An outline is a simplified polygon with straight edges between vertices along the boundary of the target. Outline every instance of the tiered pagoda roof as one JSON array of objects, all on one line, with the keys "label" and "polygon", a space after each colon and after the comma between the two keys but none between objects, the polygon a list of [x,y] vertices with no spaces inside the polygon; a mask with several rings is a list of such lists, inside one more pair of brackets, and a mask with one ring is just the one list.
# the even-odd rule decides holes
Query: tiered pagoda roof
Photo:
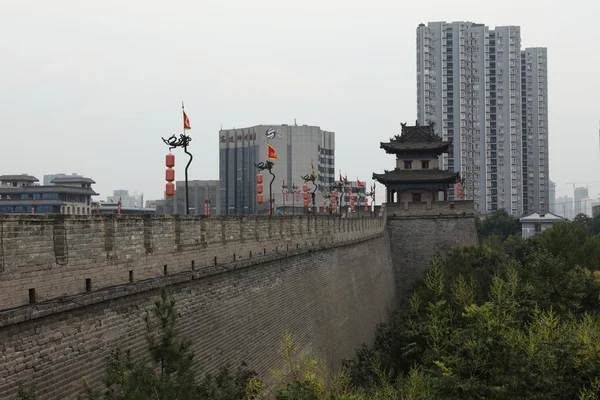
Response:
[{"label": "tiered pagoda roof", "polygon": [[418,123],[414,126],[408,126],[403,122],[402,127],[401,135],[396,135],[387,142],[381,142],[379,147],[385,150],[389,154],[402,154],[420,152],[418,153],[441,154],[447,152],[449,147],[453,141],[443,141],[439,136],[434,133],[433,123],[426,125],[419,125]]},{"label": "tiered pagoda roof", "polygon": [[372,178],[382,184],[395,183],[417,184],[426,183],[452,184],[458,182],[460,179],[460,172],[451,172],[446,170],[434,169],[424,170],[426,169],[404,170],[395,169],[391,171],[387,170],[382,174],[373,173]]},{"label": "tiered pagoda roof", "polygon": [[[390,139],[390,142],[381,142],[379,146],[389,154],[396,154],[399,159],[426,155],[432,158],[447,152],[453,141],[444,141],[439,136],[434,133],[433,123],[426,125],[419,125],[418,122],[413,126],[409,126],[405,123],[401,124],[402,128],[401,134],[397,135]],[[431,169],[396,169],[389,171],[387,170],[382,174],[373,173],[373,178],[384,185],[391,184],[454,184],[460,180],[460,173],[435,168]]]}]

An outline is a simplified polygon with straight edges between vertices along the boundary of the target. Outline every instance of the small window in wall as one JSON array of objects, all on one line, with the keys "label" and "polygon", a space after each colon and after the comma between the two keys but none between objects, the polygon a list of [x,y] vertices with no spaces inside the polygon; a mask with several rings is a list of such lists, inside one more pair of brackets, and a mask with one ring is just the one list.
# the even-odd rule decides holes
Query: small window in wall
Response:
[{"label": "small window in wall", "polygon": [[404,169],[412,169],[412,161],[404,161]]},{"label": "small window in wall", "polygon": [[412,201],[415,202],[421,202],[421,193],[412,193]]},{"label": "small window in wall", "polygon": [[429,169],[429,162],[430,164],[429,160],[425,160],[421,161],[421,168],[424,169]]},{"label": "small window in wall", "polygon": [[536,233],[540,233],[541,232],[541,228],[542,226],[541,222],[536,222],[535,225],[535,231]]}]

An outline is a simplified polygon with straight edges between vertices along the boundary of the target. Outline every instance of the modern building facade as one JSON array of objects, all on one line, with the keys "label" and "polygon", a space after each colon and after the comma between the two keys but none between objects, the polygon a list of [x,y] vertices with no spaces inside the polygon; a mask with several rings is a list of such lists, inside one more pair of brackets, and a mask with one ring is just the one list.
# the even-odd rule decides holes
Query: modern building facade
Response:
[{"label": "modern building facade", "polygon": [[575,216],[581,213],[585,213],[586,201],[589,197],[589,192],[587,187],[579,187],[574,189],[574,214]]},{"label": "modern building facade", "polygon": [[565,195],[566,196],[558,197],[556,200],[555,206],[556,210],[556,214],[564,218],[569,220],[573,220],[574,216],[573,198]]},{"label": "modern building facade", "polygon": [[551,213],[556,214],[556,185],[553,181],[549,180],[548,190],[549,204],[549,209]]},{"label": "modern building facade", "polygon": [[93,179],[77,176],[70,176],[59,178],[54,178],[51,185],[38,185],[38,178],[25,174],[20,175],[0,175],[0,213],[49,213],[75,215],[88,215],[92,213],[91,204],[91,197],[98,194],[92,189]]},{"label": "modern building facade", "polygon": [[[302,187],[304,176],[311,175],[313,168],[317,178],[316,182],[317,186],[315,201],[316,206],[322,204],[322,192],[328,192],[335,179],[335,133],[326,131],[317,126],[277,125],[260,125],[246,128],[219,130],[220,149],[219,170],[220,192],[220,214],[246,214],[267,211],[269,206],[269,186],[272,177],[267,170],[261,172],[264,178],[264,202],[258,206],[256,199],[256,176],[259,172],[255,164],[267,161],[269,143],[275,149],[278,159],[274,161],[272,172],[275,176],[272,186],[272,193],[276,207],[282,206],[285,195],[284,185]],[[313,191],[313,185],[309,183],[309,190]]]},{"label": "modern building facade", "polygon": [[[522,64],[520,30],[519,26],[505,26],[492,29],[484,25],[470,22],[432,22],[426,26],[421,23],[417,29],[417,98],[418,120],[422,126],[433,122],[437,133],[445,140],[454,140],[447,154],[440,156],[440,168],[461,173],[463,198],[474,201],[476,209],[483,214],[503,208],[515,216],[522,216],[524,209],[522,106],[523,96],[522,83]],[[448,191],[449,199],[455,199],[457,186],[453,185]],[[546,151],[544,155],[547,167],[547,139],[539,151]],[[541,87],[530,84],[525,92],[529,93]],[[538,109],[532,107],[530,120],[534,120]],[[530,152],[529,144],[525,143],[526,153]],[[543,65],[537,74],[542,76]],[[545,199],[547,207],[547,193]]]},{"label": "modern building facade", "polygon": [[[220,215],[220,182],[217,180],[193,180],[188,182],[189,202],[189,215],[215,215]],[[175,181],[176,187],[175,196],[161,200],[157,200],[155,203],[156,214],[179,214],[183,215],[186,213],[185,204],[185,181]],[[209,205],[210,209],[209,214],[205,213],[205,205]]]},{"label": "modern building facade", "polygon": [[548,89],[547,48],[528,48],[521,51],[521,82],[522,148],[523,186],[523,210],[525,214],[531,212],[546,213],[550,208],[550,199],[548,133]]}]

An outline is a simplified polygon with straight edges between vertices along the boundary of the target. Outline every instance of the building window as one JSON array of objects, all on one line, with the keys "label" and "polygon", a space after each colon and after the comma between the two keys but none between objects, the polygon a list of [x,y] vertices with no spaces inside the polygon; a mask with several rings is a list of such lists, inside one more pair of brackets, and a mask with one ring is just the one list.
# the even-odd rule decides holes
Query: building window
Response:
[{"label": "building window", "polygon": [[541,224],[542,226],[541,222],[536,222],[535,225],[535,231],[536,233],[540,233],[541,231]]},{"label": "building window", "polygon": [[412,161],[404,161],[404,169],[412,169]]},{"label": "building window", "polygon": [[429,169],[429,160],[424,160],[426,161],[421,161],[421,168],[424,169]]},{"label": "building window", "polygon": [[421,193],[412,193],[412,201],[415,202],[421,202]]}]

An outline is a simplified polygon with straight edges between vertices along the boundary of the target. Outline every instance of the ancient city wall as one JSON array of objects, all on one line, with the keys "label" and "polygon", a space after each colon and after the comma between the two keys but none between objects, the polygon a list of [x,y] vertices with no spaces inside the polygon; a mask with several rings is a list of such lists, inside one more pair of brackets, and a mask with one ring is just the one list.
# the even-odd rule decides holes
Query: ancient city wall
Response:
[{"label": "ancient city wall", "polygon": [[210,266],[261,255],[364,237],[382,232],[384,223],[382,219],[346,219],[327,217],[282,216],[278,217],[250,216],[213,217],[145,216],[94,217],[57,215],[51,216],[0,217],[0,310],[27,305],[35,292],[35,303],[75,295],[109,287],[192,270],[202,270]]},{"label": "ancient city wall", "polygon": [[405,207],[400,204],[386,204],[388,234],[390,238],[390,245],[395,271],[397,294],[399,301],[407,297],[413,283],[422,276],[436,255],[443,256],[452,246],[478,243],[475,221],[475,213],[472,201],[458,201],[454,202],[435,202],[428,208],[425,203],[415,203]]},{"label": "ancient city wall", "polygon": [[[346,219],[323,217],[272,217],[246,216],[209,218],[172,216],[95,218],[30,216],[0,218],[0,355],[0,399],[15,399],[18,382],[36,383],[41,399],[71,399],[81,392],[81,375],[93,384],[99,383],[109,351],[117,346],[133,349],[138,356],[145,353],[144,331],[141,319],[163,287],[167,287],[178,303],[181,333],[193,341],[197,376],[225,363],[244,360],[263,377],[280,364],[276,348],[286,330],[295,335],[303,349],[311,349],[335,366],[363,343],[372,341],[376,324],[385,321],[395,306],[396,290],[389,243],[382,219]],[[30,299],[30,289],[35,289],[35,299]]]}]

